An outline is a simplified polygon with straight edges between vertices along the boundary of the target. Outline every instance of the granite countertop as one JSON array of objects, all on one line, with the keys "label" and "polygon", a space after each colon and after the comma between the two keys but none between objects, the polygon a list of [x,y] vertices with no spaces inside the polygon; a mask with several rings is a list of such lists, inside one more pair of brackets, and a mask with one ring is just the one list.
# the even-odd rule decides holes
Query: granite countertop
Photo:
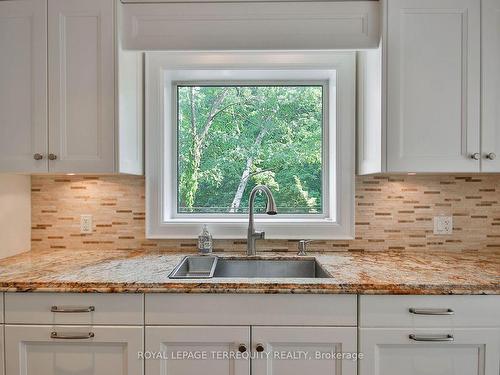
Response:
[{"label": "granite countertop", "polygon": [[[140,251],[83,251],[56,250],[23,253],[0,261],[0,291],[9,292],[118,292],[140,293],[147,292],[196,293],[275,293],[362,294],[500,294],[500,251],[478,252],[359,252],[311,253],[332,277],[328,279],[310,279],[300,278],[270,279],[226,278],[195,280],[173,280],[168,278],[169,274],[187,253]],[[265,254],[256,258],[296,258],[293,254],[287,253]],[[246,255],[235,253],[216,254],[223,257],[243,257]]]}]

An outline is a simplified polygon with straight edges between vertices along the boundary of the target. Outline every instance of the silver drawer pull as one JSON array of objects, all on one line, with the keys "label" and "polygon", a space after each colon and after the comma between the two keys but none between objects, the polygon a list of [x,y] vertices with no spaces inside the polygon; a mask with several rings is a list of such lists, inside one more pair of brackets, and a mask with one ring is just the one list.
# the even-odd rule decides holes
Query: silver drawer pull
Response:
[{"label": "silver drawer pull", "polygon": [[51,308],[51,312],[60,313],[77,313],[94,312],[96,307],[92,306],[84,307],[58,306],[52,306]]},{"label": "silver drawer pull", "polygon": [[84,334],[59,334],[59,333],[54,331],[53,333],[52,331],[50,337],[53,339],[66,339],[70,340],[81,339],[87,339],[92,338],[95,336],[93,332],[91,332]]},{"label": "silver drawer pull", "polygon": [[437,309],[431,308],[409,308],[409,312],[413,314],[420,315],[454,315],[454,310],[447,308],[442,309],[438,308]]},{"label": "silver drawer pull", "polygon": [[454,339],[453,335],[449,334],[445,335],[420,335],[410,334],[408,338],[415,341],[432,342],[450,342],[454,341]]}]

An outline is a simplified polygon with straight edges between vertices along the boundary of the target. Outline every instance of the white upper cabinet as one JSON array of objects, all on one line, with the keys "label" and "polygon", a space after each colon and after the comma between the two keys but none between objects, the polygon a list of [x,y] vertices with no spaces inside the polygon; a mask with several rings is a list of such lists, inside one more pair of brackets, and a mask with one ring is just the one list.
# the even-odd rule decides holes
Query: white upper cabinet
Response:
[{"label": "white upper cabinet", "polygon": [[46,18],[47,9],[45,0],[14,0],[10,1],[0,1],[0,172],[47,172],[47,58],[46,51],[47,41]]},{"label": "white upper cabinet", "polygon": [[[138,174],[143,174],[142,89],[142,52],[131,52],[118,56],[119,51],[116,39],[115,0],[13,0],[0,2],[0,172],[41,173],[109,173],[120,172]],[[120,76],[116,65],[118,59],[122,67]]]},{"label": "white upper cabinet", "polygon": [[483,157],[482,166],[482,170],[486,172],[500,172],[500,61],[500,0],[483,0],[482,3],[482,153]]},{"label": "white upper cabinet", "polygon": [[358,68],[358,174],[365,174],[383,172],[500,172],[500,53],[500,0],[384,0],[382,46],[377,50],[359,52]]},{"label": "white upper cabinet", "polygon": [[55,159],[49,166],[49,172],[110,172],[114,171],[114,49],[113,0],[48,0],[48,25],[49,91],[49,159]]},{"label": "white upper cabinet", "polygon": [[358,174],[385,172],[500,172],[500,48],[500,0],[384,0],[383,23],[383,36],[379,51],[359,51],[358,90]]},{"label": "white upper cabinet", "polygon": [[480,0],[388,0],[387,56],[387,169],[391,172],[480,172]]}]

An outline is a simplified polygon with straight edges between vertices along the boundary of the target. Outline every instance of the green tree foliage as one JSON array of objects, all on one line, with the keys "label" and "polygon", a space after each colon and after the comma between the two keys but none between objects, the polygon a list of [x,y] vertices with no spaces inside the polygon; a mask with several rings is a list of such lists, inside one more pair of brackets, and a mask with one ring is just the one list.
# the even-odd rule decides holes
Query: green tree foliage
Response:
[{"label": "green tree foliage", "polygon": [[273,191],[280,213],[320,213],[322,209],[322,86],[178,86],[178,211],[185,213],[243,213],[247,212],[249,192],[257,184],[267,184]]}]

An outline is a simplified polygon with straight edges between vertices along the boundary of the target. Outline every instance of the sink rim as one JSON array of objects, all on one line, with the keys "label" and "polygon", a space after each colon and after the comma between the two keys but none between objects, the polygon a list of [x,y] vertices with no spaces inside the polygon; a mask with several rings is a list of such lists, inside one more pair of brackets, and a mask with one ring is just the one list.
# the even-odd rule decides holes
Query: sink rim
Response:
[{"label": "sink rim", "polygon": [[[208,255],[192,254],[184,256],[169,274],[169,279],[184,280],[203,280],[201,279],[221,281],[232,279],[244,280],[248,281],[252,280],[256,281],[260,279],[265,280],[269,279],[288,280],[323,280],[331,279],[332,275],[325,268],[314,256],[303,256],[299,257],[291,255],[289,256],[265,256],[259,255],[242,257],[234,255],[226,255],[220,256],[213,254]],[[231,262],[251,263],[262,262],[266,263],[270,262],[278,264],[282,262],[313,263],[314,269],[314,276],[288,276],[290,275],[282,276],[278,274],[271,276],[247,276],[243,275],[225,276],[216,276],[218,267],[228,261]],[[215,258],[213,266],[209,276],[198,277],[196,276],[176,276],[176,274],[181,267],[192,258],[199,258],[197,257]],[[325,277],[316,276],[318,268]]]}]

